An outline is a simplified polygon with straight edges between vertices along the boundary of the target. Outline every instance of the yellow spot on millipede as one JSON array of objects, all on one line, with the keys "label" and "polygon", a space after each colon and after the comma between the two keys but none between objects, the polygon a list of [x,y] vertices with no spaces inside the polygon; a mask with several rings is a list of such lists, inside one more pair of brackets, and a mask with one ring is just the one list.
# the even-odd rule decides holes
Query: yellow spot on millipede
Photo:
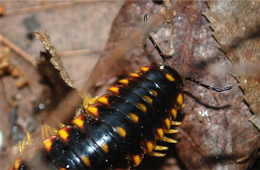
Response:
[{"label": "yellow spot on millipede", "polygon": [[79,116],[75,118],[72,122],[74,124],[78,127],[82,129],[84,126],[83,116]]},{"label": "yellow spot on millipede", "polygon": [[174,119],[178,118],[177,117],[177,110],[173,108],[172,110],[171,108],[171,114]]},{"label": "yellow spot on millipede", "polygon": [[129,113],[130,118],[136,123],[140,122],[139,121],[139,117],[134,113]]},{"label": "yellow spot on millipede", "polygon": [[118,126],[117,128],[116,126],[116,129],[119,135],[123,138],[125,138],[127,134],[124,128]]},{"label": "yellow spot on millipede", "polygon": [[81,159],[83,162],[85,166],[90,167],[91,167],[91,163],[89,158],[86,156],[82,156]]},{"label": "yellow spot on millipede", "polygon": [[183,104],[183,94],[181,93],[179,93],[177,97],[177,102],[181,107]]},{"label": "yellow spot on millipede", "polygon": [[133,77],[137,77],[136,78],[140,76],[136,73],[130,73],[129,76]]},{"label": "yellow spot on millipede", "polygon": [[20,159],[16,159],[14,163],[15,170],[16,169],[18,169],[19,168],[21,163],[21,159],[19,158]]},{"label": "yellow spot on millipede", "polygon": [[141,163],[142,159],[140,155],[132,155],[132,159],[135,165],[136,166],[137,166]]},{"label": "yellow spot on millipede", "polygon": [[95,117],[96,117],[100,116],[98,114],[98,108],[92,105],[90,105],[86,110],[86,111]]},{"label": "yellow spot on millipede", "polygon": [[157,97],[158,95],[158,93],[154,90],[148,90],[151,91],[153,95]]},{"label": "yellow spot on millipede", "polygon": [[153,101],[153,99],[151,97],[147,96],[143,96],[143,97],[148,103],[152,105]]},{"label": "yellow spot on millipede", "polygon": [[47,151],[50,152],[52,144],[52,142],[50,138],[48,138],[44,141],[43,142],[44,146]]},{"label": "yellow spot on millipede", "polygon": [[115,86],[111,87],[108,89],[108,90],[117,94],[119,94],[119,88]]},{"label": "yellow spot on millipede", "polygon": [[166,75],[165,75],[168,80],[172,82],[175,81],[175,78],[170,75],[171,74],[166,73]]},{"label": "yellow spot on millipede", "polygon": [[127,85],[129,84],[129,80],[125,79],[120,79],[122,80],[117,81],[122,84]]},{"label": "yellow spot on millipede", "polygon": [[141,67],[140,70],[144,72],[146,72],[151,68],[147,67]]},{"label": "yellow spot on millipede", "polygon": [[146,113],[147,112],[147,108],[144,104],[140,103],[137,103],[138,107],[144,112]]},{"label": "yellow spot on millipede", "polygon": [[146,148],[148,153],[152,152],[152,151],[155,147],[155,143],[151,141],[147,141],[145,142]]},{"label": "yellow spot on millipede", "polygon": [[164,132],[162,128],[157,128],[156,131],[159,138],[160,139],[162,140],[164,136]]},{"label": "yellow spot on millipede", "polygon": [[109,104],[108,97],[106,96],[102,96],[100,97],[96,100],[100,103],[107,105]]},{"label": "yellow spot on millipede", "polygon": [[103,144],[101,147],[102,150],[106,153],[110,152],[109,151],[109,148],[107,144]]},{"label": "yellow spot on millipede", "polygon": [[164,121],[164,123],[167,129],[170,129],[171,125],[171,122],[169,118],[166,118]]},{"label": "yellow spot on millipede", "polygon": [[67,129],[60,129],[58,133],[59,133],[59,135],[63,140],[67,142],[67,141],[69,134],[66,130]]}]

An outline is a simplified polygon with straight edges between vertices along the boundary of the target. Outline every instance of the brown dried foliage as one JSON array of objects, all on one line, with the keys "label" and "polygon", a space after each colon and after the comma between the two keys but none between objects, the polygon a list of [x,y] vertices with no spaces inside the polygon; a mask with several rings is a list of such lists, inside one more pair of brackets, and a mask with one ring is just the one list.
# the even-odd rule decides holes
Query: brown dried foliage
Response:
[{"label": "brown dried foliage", "polygon": [[241,86],[245,94],[244,98],[253,112],[258,118],[252,118],[252,122],[260,129],[260,74],[259,66],[260,62],[260,39],[259,35],[260,31],[260,2],[255,0],[251,1],[241,1],[208,1],[209,9],[205,13],[206,17],[208,18],[211,23],[210,25],[214,31],[214,36],[220,44],[222,49],[226,52],[228,57],[234,65],[243,65],[248,64],[249,66],[253,64],[258,65],[258,69],[253,72],[245,72],[242,74],[235,74],[235,75]]}]

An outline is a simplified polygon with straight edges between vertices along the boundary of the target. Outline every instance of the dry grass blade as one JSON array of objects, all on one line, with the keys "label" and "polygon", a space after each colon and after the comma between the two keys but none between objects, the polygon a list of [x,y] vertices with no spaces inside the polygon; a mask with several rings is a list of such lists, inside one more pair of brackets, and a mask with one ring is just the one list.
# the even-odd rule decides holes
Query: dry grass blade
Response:
[{"label": "dry grass blade", "polygon": [[0,42],[3,42],[5,44],[11,49],[25,60],[31,64],[32,66],[36,67],[36,61],[28,54],[24,51],[18,47],[13,43],[6,38],[2,35],[0,33]]}]

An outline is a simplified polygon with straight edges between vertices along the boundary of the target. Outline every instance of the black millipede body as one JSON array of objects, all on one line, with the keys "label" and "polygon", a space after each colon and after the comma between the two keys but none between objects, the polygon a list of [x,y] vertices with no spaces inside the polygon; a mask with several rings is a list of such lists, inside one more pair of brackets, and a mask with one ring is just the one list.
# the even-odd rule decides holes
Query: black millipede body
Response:
[{"label": "black millipede body", "polygon": [[[98,98],[95,104],[90,105],[85,109],[87,114],[78,116],[72,121],[72,125],[64,127],[58,131],[58,135],[49,137],[43,142],[45,148],[41,151],[41,155],[49,168],[52,164],[59,169],[116,168],[122,168],[130,162],[137,166],[142,160],[143,153],[150,154],[157,154],[153,151],[156,147],[156,140],[174,142],[175,140],[165,137],[164,134],[173,130],[171,126],[177,115],[177,110],[181,108],[183,104],[183,84],[181,76],[171,67],[164,65],[155,66],[141,67],[139,72],[130,74],[128,78],[119,80],[119,84],[110,88],[108,93]],[[16,159],[13,169],[37,169],[36,161],[26,161],[22,159]]]}]

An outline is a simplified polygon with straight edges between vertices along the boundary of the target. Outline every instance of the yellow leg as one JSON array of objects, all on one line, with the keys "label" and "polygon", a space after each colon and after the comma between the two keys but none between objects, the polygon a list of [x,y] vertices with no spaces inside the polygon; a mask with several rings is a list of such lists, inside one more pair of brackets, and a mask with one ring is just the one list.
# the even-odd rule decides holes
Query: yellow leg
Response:
[{"label": "yellow leg", "polygon": [[179,132],[179,130],[175,129],[169,129],[169,130],[165,132],[168,134],[174,134]]},{"label": "yellow leg", "polygon": [[158,157],[163,157],[167,155],[164,153],[154,152],[150,152],[152,153],[149,153],[146,155]]},{"label": "yellow leg", "polygon": [[182,125],[182,123],[177,121],[172,121],[171,125],[173,125],[177,126]]},{"label": "yellow leg", "polygon": [[30,146],[32,144],[31,140],[31,136],[29,131],[27,131],[27,139]]},{"label": "yellow leg", "polygon": [[84,93],[83,96],[83,106],[85,110],[89,105],[96,103],[96,101],[98,98],[99,97],[92,98],[88,96],[88,95]]},{"label": "yellow leg", "polygon": [[164,137],[162,141],[170,143],[177,143],[177,140],[171,139],[173,138]]},{"label": "yellow leg", "polygon": [[42,125],[41,130],[42,135],[42,139],[45,139],[50,136],[57,135],[58,130],[49,126],[45,124],[46,125]]},{"label": "yellow leg", "polygon": [[168,150],[168,147],[167,146],[163,146],[155,145],[157,146],[153,149],[156,150],[160,151],[167,150]]}]

